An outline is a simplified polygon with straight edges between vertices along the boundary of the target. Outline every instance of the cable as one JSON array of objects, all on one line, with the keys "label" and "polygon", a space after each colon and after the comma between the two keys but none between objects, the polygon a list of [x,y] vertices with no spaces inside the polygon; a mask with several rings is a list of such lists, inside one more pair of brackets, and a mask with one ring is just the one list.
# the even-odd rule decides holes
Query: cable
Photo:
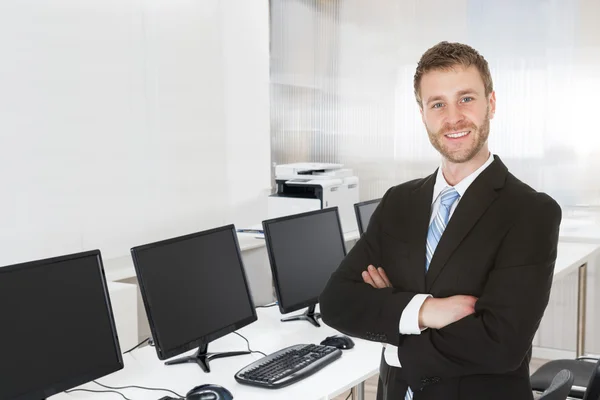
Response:
[{"label": "cable", "polygon": [[116,389],[120,390],[133,388],[146,390],[153,391],[161,391],[168,392],[174,395],[179,398],[185,398],[185,396],[182,396],[172,390],[160,388],[151,388],[140,386],[135,385],[131,385],[120,387],[113,387],[106,385],[100,383],[94,380],[93,382],[98,385],[108,389]]},{"label": "cable", "polygon": [[248,351],[251,353],[257,353],[261,354],[266,357],[267,355],[265,353],[258,351],[254,351],[250,349],[250,345],[248,339],[247,339],[242,335],[237,332],[232,332],[239,336],[243,338],[246,342],[248,346]]},{"label": "cable", "polygon": [[273,307],[279,305],[277,304],[279,303],[275,302],[270,304],[259,306],[254,307],[256,308],[268,308]]},{"label": "cable", "polygon": [[73,392],[80,391],[95,393],[114,393],[118,394],[124,398],[126,400],[133,400],[128,398],[125,395],[117,391],[111,390],[98,390],[78,389],[72,389],[70,390],[65,390],[65,393],[69,393]]},{"label": "cable", "polygon": [[123,354],[126,354],[136,349],[144,344],[150,340],[150,338],[147,338],[132,348],[124,352]]},{"label": "cable", "polygon": [[351,389],[349,394],[348,395],[345,400],[347,400],[351,397],[353,393],[353,389]]}]

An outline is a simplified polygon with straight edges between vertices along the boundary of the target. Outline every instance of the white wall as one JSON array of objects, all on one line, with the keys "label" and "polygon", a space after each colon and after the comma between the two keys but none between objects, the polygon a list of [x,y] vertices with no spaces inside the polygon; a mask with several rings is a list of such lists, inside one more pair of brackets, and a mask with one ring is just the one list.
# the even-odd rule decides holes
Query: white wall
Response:
[{"label": "white wall", "polygon": [[270,188],[269,151],[269,94],[268,0],[247,2],[243,0],[91,0],[83,2],[76,0],[5,0],[0,3],[0,137],[0,265],[99,247],[106,258],[127,254],[131,246],[232,222],[243,223],[250,208],[258,223],[264,209],[259,198]]},{"label": "white wall", "polygon": [[229,219],[244,227],[258,223],[267,218],[266,198],[271,192],[270,164],[271,160],[270,139],[269,56],[269,0],[220,0],[222,14],[226,16],[222,22],[222,47],[226,61],[224,65],[226,79],[224,80],[225,112],[230,118],[225,119],[227,138],[227,181],[230,192],[228,214]]}]

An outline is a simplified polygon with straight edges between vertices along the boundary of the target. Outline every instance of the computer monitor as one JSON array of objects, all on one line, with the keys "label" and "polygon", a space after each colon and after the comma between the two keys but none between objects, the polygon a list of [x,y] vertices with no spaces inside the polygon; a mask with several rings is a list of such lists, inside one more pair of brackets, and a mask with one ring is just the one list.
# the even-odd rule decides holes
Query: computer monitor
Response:
[{"label": "computer monitor", "polygon": [[206,372],[210,372],[209,360],[250,353],[246,351],[208,354],[208,344],[212,341],[256,321],[257,317],[243,265],[234,224],[132,248],[131,252],[145,308],[158,357],[161,361],[198,347],[194,355],[166,362],[165,364],[197,363]]},{"label": "computer monitor", "polygon": [[375,199],[358,203],[354,205],[357,221],[359,233],[361,235],[365,232],[368,226],[371,217],[373,213],[379,204],[382,198],[377,198],[379,199]]},{"label": "computer monitor", "polygon": [[338,267],[346,254],[344,240],[337,207],[324,209],[298,214],[263,221],[263,228],[280,311],[283,314],[295,311],[305,307],[310,307],[304,314],[282,319],[282,321],[305,320],[319,327],[318,319],[320,315],[314,311],[317,301],[331,275]]},{"label": "computer monitor", "polygon": [[2,348],[0,355],[0,399],[19,400],[41,400],[124,368],[102,264],[100,252],[96,250],[76,254],[24,263],[0,268],[0,341]]}]

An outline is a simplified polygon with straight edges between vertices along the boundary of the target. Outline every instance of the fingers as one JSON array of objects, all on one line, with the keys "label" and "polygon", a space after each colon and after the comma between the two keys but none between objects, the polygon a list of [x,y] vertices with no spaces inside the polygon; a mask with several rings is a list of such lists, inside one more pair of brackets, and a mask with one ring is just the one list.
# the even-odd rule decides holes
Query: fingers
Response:
[{"label": "fingers", "polygon": [[454,299],[451,301],[455,301],[459,303],[468,304],[472,304],[474,305],[478,300],[478,298],[473,296],[467,295],[453,295],[455,296],[451,296],[447,299]]},{"label": "fingers", "polygon": [[468,307],[474,311],[475,305],[478,299],[476,297],[470,296],[466,296],[465,303]]},{"label": "fingers", "polygon": [[373,280],[370,275],[367,271],[363,271],[362,273],[362,277],[364,282],[370,285],[374,288],[377,288]]},{"label": "fingers", "polygon": [[361,275],[362,275],[363,281],[368,284],[375,288],[381,289],[382,288],[392,287],[391,283],[385,272],[383,268],[376,268],[372,265],[368,265],[367,271],[363,271]]},{"label": "fingers", "polygon": [[388,287],[386,283],[378,271],[373,265],[369,265],[368,269],[367,270],[370,276],[370,277],[374,283],[376,288],[384,288]]},{"label": "fingers", "polygon": [[385,272],[383,268],[380,267],[376,270],[378,271],[386,286],[387,287],[392,287],[391,283]]}]

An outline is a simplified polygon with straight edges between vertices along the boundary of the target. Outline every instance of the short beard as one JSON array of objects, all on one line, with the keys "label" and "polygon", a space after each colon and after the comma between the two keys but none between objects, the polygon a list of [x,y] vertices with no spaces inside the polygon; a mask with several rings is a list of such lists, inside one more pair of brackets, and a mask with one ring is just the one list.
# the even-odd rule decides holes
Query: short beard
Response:
[{"label": "short beard", "polygon": [[[426,127],[430,141],[433,146],[444,158],[453,163],[464,163],[473,159],[482,148],[488,139],[490,130],[489,105],[486,111],[486,115],[482,124],[478,127],[470,121],[469,122],[465,121],[454,126],[444,125],[439,132],[432,132]],[[470,131],[470,135],[477,135],[475,145],[471,148],[465,151],[451,152],[443,143],[443,136],[449,132],[457,132],[459,131]]]}]

